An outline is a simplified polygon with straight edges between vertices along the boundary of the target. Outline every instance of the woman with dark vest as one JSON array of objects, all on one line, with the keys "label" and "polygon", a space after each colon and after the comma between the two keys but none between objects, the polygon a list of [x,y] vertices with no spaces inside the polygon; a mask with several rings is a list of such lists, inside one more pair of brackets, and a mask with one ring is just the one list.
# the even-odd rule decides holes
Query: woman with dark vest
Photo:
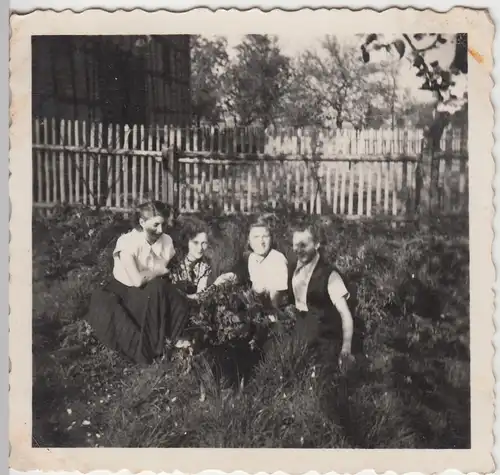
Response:
[{"label": "woman with dark vest", "polygon": [[320,231],[311,225],[305,224],[294,229],[293,236],[293,249],[297,259],[296,265],[290,266],[289,279],[289,286],[290,298],[299,312],[295,328],[296,335],[304,339],[308,343],[313,345],[324,339],[342,341],[339,357],[339,366],[349,365],[354,360],[351,351],[353,332],[353,318],[348,303],[350,294],[340,273],[324,259],[320,252]]}]

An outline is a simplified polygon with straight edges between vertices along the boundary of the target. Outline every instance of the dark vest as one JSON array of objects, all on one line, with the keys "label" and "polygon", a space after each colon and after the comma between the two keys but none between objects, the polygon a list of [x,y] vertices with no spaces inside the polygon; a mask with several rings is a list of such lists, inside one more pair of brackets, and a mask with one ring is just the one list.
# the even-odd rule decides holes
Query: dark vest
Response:
[{"label": "dark vest", "polygon": [[[297,323],[298,331],[306,334],[307,339],[328,338],[342,339],[342,322],[340,314],[331,300],[328,293],[328,282],[330,274],[334,271],[338,272],[342,276],[340,272],[326,261],[321,255],[314,270],[308,285],[306,301],[309,310],[306,315],[301,316]],[[297,265],[294,263],[289,269],[289,276],[288,285],[290,302],[295,302],[293,291],[292,282],[293,274]]]}]

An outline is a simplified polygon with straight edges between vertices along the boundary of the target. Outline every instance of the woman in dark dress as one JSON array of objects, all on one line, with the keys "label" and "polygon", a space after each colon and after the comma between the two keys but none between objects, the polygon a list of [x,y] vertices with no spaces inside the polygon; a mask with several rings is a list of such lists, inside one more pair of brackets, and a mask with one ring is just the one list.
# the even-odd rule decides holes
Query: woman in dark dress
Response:
[{"label": "woman in dark dress", "polygon": [[208,287],[208,281],[211,276],[212,270],[210,263],[206,256],[206,252],[208,247],[208,240],[209,230],[207,224],[203,221],[194,217],[185,217],[180,222],[180,230],[178,243],[180,250],[174,258],[171,264],[171,274],[172,282],[190,298],[197,299]]},{"label": "woman in dark dress", "polygon": [[108,284],[94,292],[86,319],[93,328],[98,339],[104,344],[137,363],[149,364],[156,358],[161,357],[165,351],[167,342],[175,343],[184,328],[188,317],[189,301],[169,280],[169,265],[175,254],[172,238],[164,233],[166,221],[166,208],[161,202],[153,201],[139,206],[137,210],[137,224],[136,228],[118,238],[113,254],[113,277]]}]

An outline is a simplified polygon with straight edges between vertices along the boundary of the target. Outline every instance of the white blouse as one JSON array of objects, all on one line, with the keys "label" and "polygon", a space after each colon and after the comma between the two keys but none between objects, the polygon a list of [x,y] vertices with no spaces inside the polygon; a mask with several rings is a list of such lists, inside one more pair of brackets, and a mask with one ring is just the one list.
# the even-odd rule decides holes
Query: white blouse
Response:
[{"label": "white blouse", "polygon": [[250,253],[248,260],[248,270],[253,289],[258,293],[266,291],[270,293],[287,290],[288,286],[288,265],[286,257],[277,250],[273,249],[264,258],[254,253]]},{"label": "white blouse", "polygon": [[133,286],[133,285],[120,258],[120,252],[126,252],[130,254],[134,257],[139,273],[148,270],[153,272],[165,269],[168,264],[175,254],[175,251],[172,238],[166,234],[162,234],[158,240],[151,245],[147,242],[145,233],[135,229],[121,236],[117,241],[113,254],[114,262],[113,275],[116,280],[127,286]]}]

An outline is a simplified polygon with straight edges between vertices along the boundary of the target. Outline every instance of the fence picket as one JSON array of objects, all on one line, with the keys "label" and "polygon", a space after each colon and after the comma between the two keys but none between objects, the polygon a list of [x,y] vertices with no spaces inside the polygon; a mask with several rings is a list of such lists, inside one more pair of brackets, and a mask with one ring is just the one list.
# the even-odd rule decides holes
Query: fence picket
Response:
[{"label": "fence picket", "polygon": [[358,201],[357,212],[358,216],[363,216],[364,202],[364,175],[363,164],[364,163],[360,162],[357,165],[359,170],[358,171],[358,178],[359,182],[358,189]]},{"label": "fence picket", "polygon": [[[148,200],[154,199],[153,174],[154,168],[153,157],[149,154],[145,159],[147,160],[148,180]],[[148,129],[147,134],[147,141],[146,148],[148,151],[152,151],[152,138],[150,129]]]},{"label": "fence picket", "polygon": [[[75,155],[75,202],[79,204],[81,200],[80,195],[81,176],[82,162],[82,155],[78,151]],[[78,150],[80,139],[79,141],[80,133],[80,122],[77,120],[75,120],[74,135],[74,144]]]},{"label": "fence picket", "polygon": [[211,207],[213,203],[214,185],[214,173],[215,165],[210,163],[208,166],[208,191],[210,199],[210,205]]},{"label": "fence picket", "polygon": [[408,177],[408,161],[404,160],[401,164],[402,172],[401,187],[402,195],[401,206],[402,214],[406,214],[408,209],[409,196]]},{"label": "fence picket", "polygon": [[305,165],[303,168],[304,172],[303,186],[302,199],[302,209],[307,212],[307,208],[308,206],[307,202],[308,178],[309,178],[308,169]]},{"label": "fence picket", "polygon": [[251,213],[252,209],[252,205],[253,187],[253,167],[249,165],[250,166],[246,166],[247,178],[247,201],[246,205],[247,205],[246,211]]},{"label": "fence picket", "polygon": [[322,198],[321,192],[323,188],[323,169],[322,162],[318,163],[318,168],[316,180],[316,189],[315,193],[316,199],[316,214],[321,214],[322,212]]},{"label": "fence picket", "polygon": [[[132,200],[135,206],[137,203],[137,169],[138,171],[137,164],[137,156],[133,154],[132,159]],[[137,149],[137,141],[138,129],[137,125],[133,125],[132,130],[132,149],[135,150]]]},{"label": "fence picket", "polygon": [[[443,187],[444,197],[443,210],[446,214],[452,212],[452,183],[453,165],[452,158],[446,157],[444,161],[444,166]],[[452,145],[450,142],[450,147]]]},{"label": "fence picket", "polygon": [[191,212],[193,208],[192,205],[193,192],[192,185],[192,163],[188,162],[189,163],[185,163],[185,207],[188,212]]},{"label": "fence picket", "polygon": [[370,217],[372,214],[372,198],[373,190],[372,186],[373,172],[373,165],[369,163],[367,167],[367,197],[366,212],[366,216]]},{"label": "fence picket", "polygon": [[339,188],[338,190],[339,184],[339,170],[338,166],[334,168],[332,168],[333,178],[333,187],[332,191],[333,195],[333,201],[332,210],[333,214],[337,214],[338,210],[338,200]]},{"label": "fence picket", "polygon": [[[37,174],[37,198],[38,202],[43,203],[43,191],[42,172],[44,167],[43,165],[42,152],[39,150],[37,150],[34,155],[35,159],[35,166]],[[38,146],[40,143],[40,122],[38,118],[34,121],[35,138],[35,142]],[[35,183],[35,180],[32,181]]]},{"label": "fence picket", "polygon": [[[120,183],[122,175],[121,171],[122,167],[122,158],[120,155],[116,155],[115,158],[115,206],[120,209],[121,205],[121,188]],[[121,127],[119,124],[115,124],[115,147],[119,149],[121,146],[121,137],[120,131]]]},{"label": "fence picket", "polygon": [[374,164],[375,168],[376,178],[376,191],[375,200],[377,211],[380,210],[382,203],[382,182],[383,166],[383,162],[378,163]]},{"label": "fence picket", "polygon": [[[73,161],[77,155],[65,154],[65,161],[67,157],[67,167],[68,187],[68,201],[71,205],[74,201],[73,196],[73,192],[75,188],[73,178]],[[67,145],[73,145],[73,132],[72,121],[68,120],[67,125]]]},{"label": "fence picket", "polygon": [[230,200],[230,210],[233,214],[235,212],[236,190],[235,168],[234,166],[228,165],[228,170],[229,182],[230,190],[229,194]]},{"label": "fence picket", "polygon": [[459,207],[460,211],[463,209],[468,210],[468,201],[466,192],[467,172],[466,166],[467,164],[465,159],[461,158],[459,162],[459,168],[460,166],[459,175],[459,195],[460,193]]},{"label": "fence picket", "polygon": [[351,216],[353,215],[354,189],[354,181],[355,174],[354,176],[355,168],[356,168],[354,164],[350,163],[349,183],[349,187],[348,208],[348,215]]},{"label": "fence picket", "polygon": [[390,182],[389,180],[390,176],[390,161],[386,161],[388,162],[383,163],[384,177],[384,214],[388,215],[389,211],[389,202]]},{"label": "fence picket", "polygon": [[193,152],[199,151],[200,150],[199,145],[199,131],[198,129],[193,127],[192,129],[191,127],[192,139],[193,144],[192,148]]},{"label": "fence picket", "polygon": [[[154,171],[155,185],[154,187],[156,200],[161,200],[162,196],[161,193],[161,157],[153,158],[154,167]],[[151,145],[153,150],[161,151],[162,145],[161,147],[161,142],[160,129],[158,125],[156,126],[155,143]]]},{"label": "fence picket", "polygon": [[[272,171],[271,175],[273,179],[269,182],[268,180],[268,192],[271,197],[271,203],[273,208],[276,208],[277,203],[276,196],[277,191],[275,186],[276,182],[276,166],[275,162],[270,164]],[[265,176],[268,176],[267,172]],[[267,161],[266,164],[267,166]]]},{"label": "fence picket", "polygon": [[398,185],[399,179],[398,181],[397,164],[393,161],[390,162],[391,166],[391,170],[392,192],[392,215],[395,216],[397,215],[398,203]]},{"label": "fence picket", "polygon": [[407,184],[408,200],[409,212],[413,214],[415,204],[414,179],[414,172],[413,174],[415,164],[411,161],[408,165],[407,170]]},{"label": "fence picket", "polygon": [[[128,155],[124,155],[122,158],[123,189],[123,198],[122,196],[123,203],[123,207],[127,210],[130,206],[130,195],[129,180],[130,160]],[[125,150],[129,150],[129,139],[131,132],[131,128],[127,125],[125,125],[124,130],[124,134],[123,147]]]},{"label": "fence picket", "polygon": [[329,207],[332,205],[332,198],[331,194],[332,190],[331,181],[331,171],[332,169],[329,162],[325,162],[324,165],[325,172],[326,178],[326,201]]},{"label": "fence picket", "polygon": [[347,169],[348,163],[346,166],[345,163],[347,162],[339,162],[343,165],[341,169],[339,167],[339,171],[341,171],[341,177],[340,198],[339,196],[340,202],[340,213],[343,214],[345,213],[346,199],[346,181]]},{"label": "fence picket", "polygon": [[194,163],[193,164],[193,181],[192,179],[193,187],[193,210],[198,212],[199,208],[199,172],[198,163],[196,162]]},{"label": "fence picket", "polygon": [[[61,203],[66,203],[65,184],[64,180],[65,172],[65,154],[62,150],[59,154],[59,169],[60,177],[59,175],[60,183],[60,195]],[[63,145],[66,145],[65,134],[65,121],[63,118],[60,122],[60,138]]]},{"label": "fence picket", "polygon": [[296,165],[295,172],[295,194],[294,198],[295,210],[298,210],[299,208],[300,187],[300,162],[297,167]]},{"label": "fence picket", "polygon": [[[145,161],[147,157],[141,156],[140,159],[140,171],[139,194],[139,200],[141,203],[144,202],[145,183],[146,167]],[[141,125],[139,131],[139,142],[140,150],[143,151],[145,150],[145,129],[144,125]]]},{"label": "fence picket", "polygon": [[[96,192],[94,188],[95,158],[92,153],[89,157],[89,179],[88,183],[89,195],[89,202],[93,207],[96,203]],[[91,122],[90,127],[89,144],[90,148],[95,147],[96,141],[95,143],[96,125],[94,122]]]},{"label": "fence picket", "polygon": [[313,214],[314,212],[315,214],[315,206],[317,190],[317,174],[316,170],[312,169],[312,171],[310,167],[307,168],[309,179],[309,186],[310,190],[309,203],[309,213]]},{"label": "fence picket", "polygon": [[[107,163],[106,176],[107,180],[106,199],[106,206],[111,208],[112,204],[112,179],[113,181],[112,174],[112,161],[113,157],[110,153],[107,156]],[[113,134],[113,128],[112,124],[108,124],[107,141],[107,148],[110,152],[112,148]]]},{"label": "fence picket", "polygon": [[[49,152],[43,152],[43,157],[45,172],[45,188],[46,194],[45,201],[46,203],[55,202],[55,198],[54,200],[51,199],[50,186],[50,165],[49,161],[50,157]],[[48,122],[45,117],[43,120],[43,140],[44,144],[49,144],[49,135]]]}]

